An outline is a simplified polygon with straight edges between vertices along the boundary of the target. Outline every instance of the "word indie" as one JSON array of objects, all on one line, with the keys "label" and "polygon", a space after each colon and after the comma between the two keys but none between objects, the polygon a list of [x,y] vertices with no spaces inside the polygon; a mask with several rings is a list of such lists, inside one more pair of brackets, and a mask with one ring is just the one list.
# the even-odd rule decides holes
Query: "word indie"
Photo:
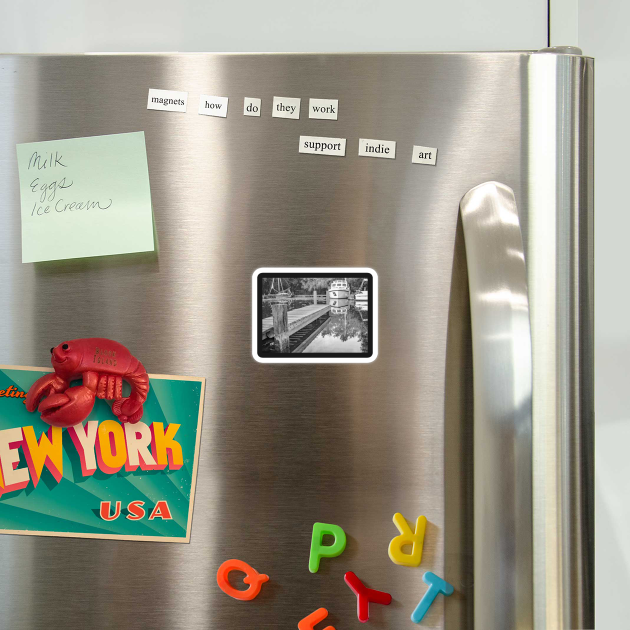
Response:
[{"label": "word indie", "polygon": [[[106,420],[102,422],[91,421],[67,429],[69,435],[80,460],[83,477],[93,476],[97,469],[109,475],[117,474],[124,466],[125,471],[130,472],[140,469],[144,471],[159,470],[179,470],[183,465],[182,446],[174,439],[181,424],[153,422],[150,426],[142,422],[121,425],[117,420]],[[52,426],[37,439],[33,426],[26,426],[0,430],[0,495],[26,488],[31,481],[36,488],[46,467],[58,484],[63,476],[63,428]],[[27,466],[19,467],[20,453],[23,453]]]}]

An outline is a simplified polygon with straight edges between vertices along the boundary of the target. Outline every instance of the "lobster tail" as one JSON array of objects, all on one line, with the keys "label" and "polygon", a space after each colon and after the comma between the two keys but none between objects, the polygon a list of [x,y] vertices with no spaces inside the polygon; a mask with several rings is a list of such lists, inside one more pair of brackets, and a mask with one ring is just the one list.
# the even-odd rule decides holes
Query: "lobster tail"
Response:
[{"label": "lobster tail", "polygon": [[113,403],[112,410],[121,422],[137,423],[142,417],[143,413],[143,405],[146,400],[150,388],[148,375],[142,363],[137,358],[132,358],[130,371],[123,376],[131,384],[131,393],[129,397],[117,400]]},{"label": "lobster tail", "polygon": [[135,368],[129,373],[125,375],[125,379],[130,383],[132,390],[130,398],[136,398],[142,405],[146,400],[150,387],[148,374],[140,361],[134,358],[132,361],[132,366],[135,362]]}]

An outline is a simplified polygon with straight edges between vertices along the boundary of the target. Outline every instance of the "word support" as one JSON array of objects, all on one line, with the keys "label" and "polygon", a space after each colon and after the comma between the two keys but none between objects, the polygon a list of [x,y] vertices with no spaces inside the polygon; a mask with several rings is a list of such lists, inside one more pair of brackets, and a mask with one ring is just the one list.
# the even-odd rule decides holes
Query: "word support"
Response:
[{"label": "word support", "polygon": [[273,96],[272,117],[276,118],[299,119],[300,117],[300,108],[301,98],[296,98]]},{"label": "word support", "polygon": [[346,146],[346,138],[340,138],[314,137],[308,136],[300,136],[299,143],[299,153],[338,156],[345,156]]},{"label": "word support", "polygon": [[187,108],[188,92],[184,92],[158,89],[149,89],[147,105],[147,109],[185,113]]},{"label": "word support", "polygon": [[198,114],[219,117],[227,117],[228,111],[228,97],[217,96],[201,95],[200,97]]},{"label": "word support", "polygon": [[314,119],[319,119],[338,120],[338,99],[319,99],[311,98],[309,101],[309,118]]},{"label": "word support", "polygon": [[396,153],[396,141],[391,141],[371,139],[359,139],[359,146],[358,155],[362,157],[371,157],[391,159],[395,159]]}]

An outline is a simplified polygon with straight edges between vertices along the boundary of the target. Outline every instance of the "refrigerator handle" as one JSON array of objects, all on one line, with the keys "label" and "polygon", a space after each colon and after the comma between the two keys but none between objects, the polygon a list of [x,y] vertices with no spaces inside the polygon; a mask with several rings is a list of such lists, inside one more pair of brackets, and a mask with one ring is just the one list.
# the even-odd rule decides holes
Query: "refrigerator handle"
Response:
[{"label": "refrigerator handle", "polygon": [[468,191],[460,203],[469,280],[473,354],[474,432],[474,627],[481,630],[505,630],[533,627],[532,486],[532,352],[525,258],[518,212],[513,191],[506,185],[496,182],[486,182]]}]

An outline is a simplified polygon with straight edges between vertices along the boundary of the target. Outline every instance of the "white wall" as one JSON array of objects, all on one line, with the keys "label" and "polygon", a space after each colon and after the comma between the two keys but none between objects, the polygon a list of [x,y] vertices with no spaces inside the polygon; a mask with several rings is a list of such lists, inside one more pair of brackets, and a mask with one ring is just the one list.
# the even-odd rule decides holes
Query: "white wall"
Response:
[{"label": "white wall", "polygon": [[547,0],[329,0],[0,0],[0,52],[14,52],[197,51],[290,51],[301,52],[463,50],[538,49],[547,45]]},{"label": "white wall", "polygon": [[630,294],[627,280],[630,225],[630,211],[627,193],[622,192],[630,171],[627,148],[630,144],[630,48],[627,42],[630,34],[630,3],[626,0],[579,0],[578,41],[584,53],[595,57],[595,384],[596,442],[596,627],[601,629],[629,627],[630,607],[630,416]]}]

